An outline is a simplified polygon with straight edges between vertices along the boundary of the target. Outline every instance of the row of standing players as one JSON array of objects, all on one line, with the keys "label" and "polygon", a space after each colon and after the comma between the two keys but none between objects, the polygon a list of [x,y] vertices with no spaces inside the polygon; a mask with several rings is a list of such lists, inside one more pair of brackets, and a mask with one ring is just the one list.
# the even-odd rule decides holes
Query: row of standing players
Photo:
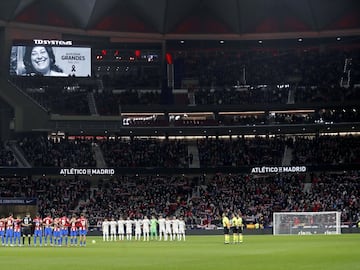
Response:
[{"label": "row of standing players", "polygon": [[226,244],[230,244],[230,233],[232,232],[233,239],[232,243],[235,244],[242,243],[243,241],[243,230],[244,226],[242,217],[240,212],[238,213],[228,213],[224,212],[222,216],[222,224],[224,228],[224,243]]},{"label": "row of standing players", "polygon": [[[28,246],[40,244],[39,246],[50,244],[52,246],[68,246],[68,239],[70,235],[70,245],[73,246],[86,246],[86,237],[88,229],[88,221],[82,213],[80,217],[73,215],[70,219],[66,216],[58,217],[53,218],[49,215],[42,219],[38,213],[33,219],[28,212],[22,219],[19,215],[15,219],[11,212],[8,217],[0,217],[0,237],[2,246],[25,246],[25,238],[28,239],[27,244]],[[33,234],[33,243],[31,243],[31,237]]]},{"label": "row of standing players", "polygon": [[172,217],[173,218],[160,216],[158,219],[153,215],[150,220],[146,215],[142,218],[132,220],[129,216],[126,220],[121,217],[116,221],[113,217],[111,220],[105,219],[102,223],[103,241],[116,241],[116,236],[117,234],[120,240],[124,240],[126,236],[126,240],[132,240],[133,232],[136,240],[140,240],[142,234],[144,241],[156,240],[173,241],[171,240],[185,241],[185,234],[186,226],[184,221],[182,217],[178,218],[176,216]]}]

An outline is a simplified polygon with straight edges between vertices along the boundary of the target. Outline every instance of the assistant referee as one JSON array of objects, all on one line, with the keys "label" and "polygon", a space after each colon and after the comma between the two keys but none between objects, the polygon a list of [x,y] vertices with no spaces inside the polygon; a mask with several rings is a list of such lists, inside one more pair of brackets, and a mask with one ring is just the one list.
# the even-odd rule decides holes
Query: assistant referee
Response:
[{"label": "assistant referee", "polygon": [[222,218],[222,222],[224,230],[224,242],[225,244],[229,244],[230,238],[229,234],[230,228],[230,223],[229,219],[226,214],[227,213],[223,213]]}]

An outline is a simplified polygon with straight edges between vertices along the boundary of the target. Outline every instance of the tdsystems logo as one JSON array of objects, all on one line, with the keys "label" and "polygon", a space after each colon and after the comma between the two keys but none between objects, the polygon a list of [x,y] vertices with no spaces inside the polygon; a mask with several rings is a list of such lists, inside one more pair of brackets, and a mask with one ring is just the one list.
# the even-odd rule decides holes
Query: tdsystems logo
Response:
[{"label": "tdsystems logo", "polygon": [[35,45],[53,45],[68,46],[72,46],[73,44],[71,40],[66,41],[60,40],[56,40],[40,39],[33,39]]}]

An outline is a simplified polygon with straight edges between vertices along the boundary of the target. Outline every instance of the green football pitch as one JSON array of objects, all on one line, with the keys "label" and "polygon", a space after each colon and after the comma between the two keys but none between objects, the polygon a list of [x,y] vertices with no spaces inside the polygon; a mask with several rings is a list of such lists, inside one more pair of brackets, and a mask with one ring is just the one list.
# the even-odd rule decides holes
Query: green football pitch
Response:
[{"label": "green football pitch", "polygon": [[[89,237],[86,247],[0,247],[0,263],[1,269],[15,269],[33,270],[49,269],[54,270],[111,269],[164,269],[168,270],[173,269],[189,270],[196,269],[216,270],[235,269],[263,270],[267,269],[286,270],[309,269],[323,270],[344,269],[360,269],[360,234],[344,234],[342,235],[278,236],[244,236],[244,243],[236,245],[232,244],[224,245],[222,236],[188,236],[185,242],[174,242],[155,241],[145,242],[141,241],[103,242],[100,237]],[[96,239],[96,243],[91,242]]]}]

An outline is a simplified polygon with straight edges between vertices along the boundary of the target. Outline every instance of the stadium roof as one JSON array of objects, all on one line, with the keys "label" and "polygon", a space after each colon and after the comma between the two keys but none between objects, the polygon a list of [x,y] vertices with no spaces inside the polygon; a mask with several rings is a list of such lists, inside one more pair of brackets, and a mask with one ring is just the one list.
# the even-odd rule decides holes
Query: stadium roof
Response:
[{"label": "stadium roof", "polygon": [[184,37],[195,37],[200,35],[237,37],[249,35],[264,35],[304,33],[308,35],[316,35],[320,33],[343,33],[344,35],[359,34],[360,28],[360,0],[233,0],[0,0],[0,25],[19,25],[52,26],[89,32],[134,33],[143,33],[156,35],[169,38]]}]

